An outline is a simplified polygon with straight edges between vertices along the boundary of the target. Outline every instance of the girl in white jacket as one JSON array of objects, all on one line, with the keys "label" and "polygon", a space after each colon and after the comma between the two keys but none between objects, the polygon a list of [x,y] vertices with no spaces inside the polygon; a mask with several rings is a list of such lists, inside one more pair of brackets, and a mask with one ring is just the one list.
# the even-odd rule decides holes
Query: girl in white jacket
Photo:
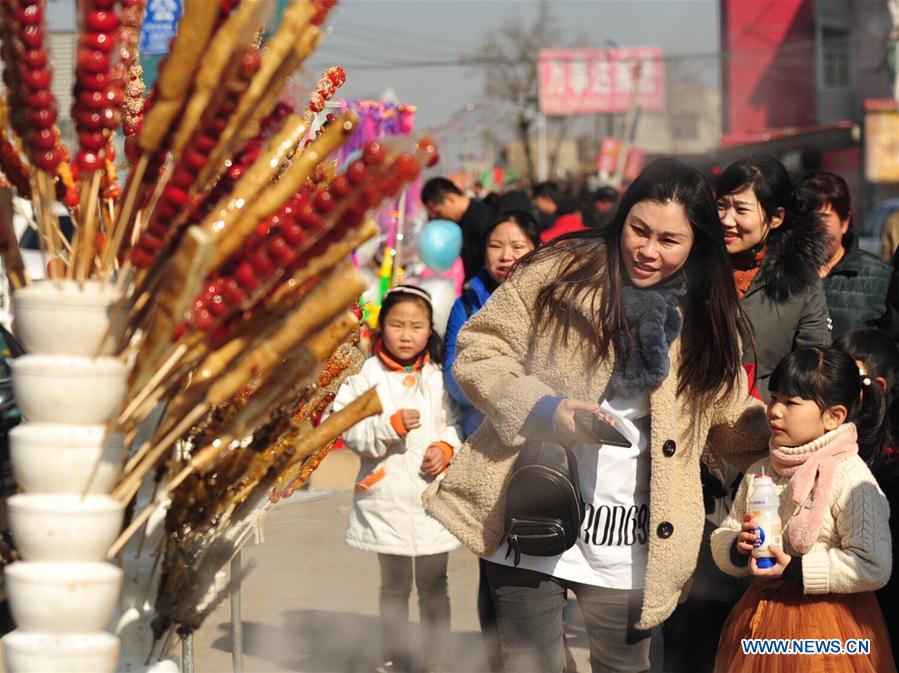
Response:
[{"label": "girl in white jacket", "polygon": [[399,285],[384,295],[379,319],[380,339],[376,342],[374,355],[365,362],[359,374],[350,377],[337,393],[333,410],[339,411],[370,388],[376,387],[384,412],[359,423],[343,435],[344,443],[362,457],[353,511],[346,539],[352,547],[377,552],[381,571],[380,605],[386,662],[377,671],[409,672],[412,658],[409,643],[409,604],[413,574],[419,598],[427,672],[449,671],[450,649],[450,608],[447,587],[448,552],[458,546],[458,541],[438,522],[425,513],[420,497],[428,483],[441,478],[461,441],[455,424],[456,416],[445,393],[441,368],[441,345],[432,323],[433,311],[428,293],[414,286]]}]

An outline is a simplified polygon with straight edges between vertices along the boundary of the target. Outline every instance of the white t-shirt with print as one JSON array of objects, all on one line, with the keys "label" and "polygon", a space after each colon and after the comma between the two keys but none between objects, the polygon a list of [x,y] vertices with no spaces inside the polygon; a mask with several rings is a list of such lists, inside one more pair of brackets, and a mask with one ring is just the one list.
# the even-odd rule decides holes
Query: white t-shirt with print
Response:
[{"label": "white t-shirt with print", "polygon": [[[521,555],[519,567],[541,572],[554,577],[584,584],[621,589],[638,589],[643,587],[648,555],[649,523],[650,420],[649,393],[645,392],[632,398],[615,397],[602,403],[601,408],[616,418],[616,428],[633,443],[631,448],[579,443],[571,447],[577,461],[581,495],[585,503],[585,516],[577,543],[561,555],[549,557]],[[505,542],[487,561],[513,566],[512,554],[506,559],[507,546]]]}]

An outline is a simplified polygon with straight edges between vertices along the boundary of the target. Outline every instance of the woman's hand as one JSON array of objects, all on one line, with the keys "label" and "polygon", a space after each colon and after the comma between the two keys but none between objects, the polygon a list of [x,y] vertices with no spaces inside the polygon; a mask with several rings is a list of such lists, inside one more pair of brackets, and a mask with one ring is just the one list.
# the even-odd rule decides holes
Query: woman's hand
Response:
[{"label": "woman's hand", "polygon": [[446,457],[443,449],[439,446],[432,444],[426,449],[421,467],[422,472],[431,477],[437,477],[447,465]]},{"label": "woman's hand", "polygon": [[400,418],[407,432],[421,427],[420,415],[419,411],[412,409],[401,409],[397,412],[400,414]]},{"label": "woman's hand", "polygon": [[557,434],[565,443],[578,441],[590,444],[594,444],[596,440],[578,429],[574,419],[575,412],[586,411],[595,414],[600,414],[600,405],[595,402],[571,399],[563,399],[555,410],[554,423]]},{"label": "woman's hand", "polygon": [[757,539],[754,521],[752,515],[748,513],[744,515],[744,521],[736,543],[736,548],[739,553],[746,555],[750,554]]},{"label": "woman's hand", "polygon": [[789,564],[793,558],[778,548],[770,545],[768,549],[774,557],[775,565],[770,568],[763,569],[758,567],[757,559],[754,557],[750,557],[750,573],[755,577],[770,579],[776,579],[781,577]]}]

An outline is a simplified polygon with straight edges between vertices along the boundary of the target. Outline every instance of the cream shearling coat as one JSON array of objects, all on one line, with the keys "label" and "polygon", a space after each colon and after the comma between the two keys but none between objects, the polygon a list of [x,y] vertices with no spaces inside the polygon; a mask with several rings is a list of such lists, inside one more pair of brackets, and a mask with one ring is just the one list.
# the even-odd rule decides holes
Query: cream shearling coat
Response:
[{"label": "cream shearling coat", "polygon": [[[503,492],[518,450],[527,441],[521,432],[527,417],[541,397],[554,396],[601,401],[613,371],[612,356],[594,367],[589,347],[596,334],[586,319],[595,311],[589,300],[583,298],[572,307],[582,318],[574,322],[567,346],[535,323],[534,309],[539,290],[558,275],[559,258],[549,258],[520,270],[498,288],[484,307],[473,316],[459,335],[457,359],[453,371],[457,381],[474,406],[484,412],[487,419],[460,449],[445,479],[424,492],[425,508],[477,555],[491,555],[503,539]],[[709,409],[693,410],[676,394],[680,339],[676,338],[669,349],[670,373],[660,386],[650,391],[651,426],[650,535],[642,612],[637,627],[645,630],[664,621],[673,611],[694,570],[703,533],[704,517],[700,477],[700,456],[706,443],[742,470],[761,457],[769,435],[763,406],[748,395],[747,379],[742,370],[735,395]]]},{"label": "cream shearling coat", "polygon": [[[804,594],[857,593],[879,589],[888,582],[891,571],[892,553],[889,523],[889,504],[868,467],[857,454],[840,461],[836,469],[831,492],[831,505],[827,510],[817,539],[808,552],[801,557]],[[731,562],[730,551],[739,533],[751,494],[749,485],[754,476],[763,472],[771,477],[780,500],[779,513],[783,524],[787,526],[795,508],[790,497],[781,494],[789,487],[789,479],[773,472],[769,458],[755,463],[746,474],[737,492],[730,514],[712,534],[711,545],[714,560],[721,570],[735,576],[749,575],[748,566],[736,566]],[[786,533],[783,538],[785,551],[792,556],[800,556],[791,546]]]}]

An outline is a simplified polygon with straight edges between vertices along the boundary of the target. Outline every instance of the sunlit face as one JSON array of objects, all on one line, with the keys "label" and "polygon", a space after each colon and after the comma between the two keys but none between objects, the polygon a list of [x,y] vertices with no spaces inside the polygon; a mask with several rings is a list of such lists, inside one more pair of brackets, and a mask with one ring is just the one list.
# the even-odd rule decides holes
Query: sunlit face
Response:
[{"label": "sunlit face", "polygon": [[826,232],[828,240],[828,245],[827,258],[830,260],[837,256],[842,247],[842,239],[848,230],[851,216],[843,219],[832,208],[831,204],[827,203],[823,208],[816,212],[820,217]]},{"label": "sunlit face", "polygon": [[647,288],[667,280],[684,266],[694,243],[694,232],[682,205],[671,201],[663,203],[657,201],[643,200],[633,206],[626,217],[622,233],[620,247],[622,262],[627,275],[634,287]]},{"label": "sunlit face", "polygon": [[487,243],[486,258],[486,269],[496,283],[501,284],[508,276],[516,260],[535,248],[534,244],[525,234],[519,225],[510,220],[497,225],[491,232]]},{"label": "sunlit face", "polygon": [[802,445],[814,440],[839,426],[845,417],[845,408],[841,406],[831,407],[822,411],[816,402],[798,397],[791,397],[772,391],[767,410],[767,417],[773,440],[778,446],[793,447]]},{"label": "sunlit face", "polygon": [[431,331],[430,322],[427,311],[421,302],[416,300],[403,300],[391,307],[383,322],[383,338],[385,346],[392,355],[403,361],[412,361],[425,350]]},{"label": "sunlit face", "polygon": [[724,241],[729,255],[735,255],[750,250],[766,239],[770,230],[778,227],[783,221],[783,208],[779,209],[775,216],[768,221],[752,187],[749,187],[740,191],[719,197],[717,201],[717,208],[724,232]]}]

